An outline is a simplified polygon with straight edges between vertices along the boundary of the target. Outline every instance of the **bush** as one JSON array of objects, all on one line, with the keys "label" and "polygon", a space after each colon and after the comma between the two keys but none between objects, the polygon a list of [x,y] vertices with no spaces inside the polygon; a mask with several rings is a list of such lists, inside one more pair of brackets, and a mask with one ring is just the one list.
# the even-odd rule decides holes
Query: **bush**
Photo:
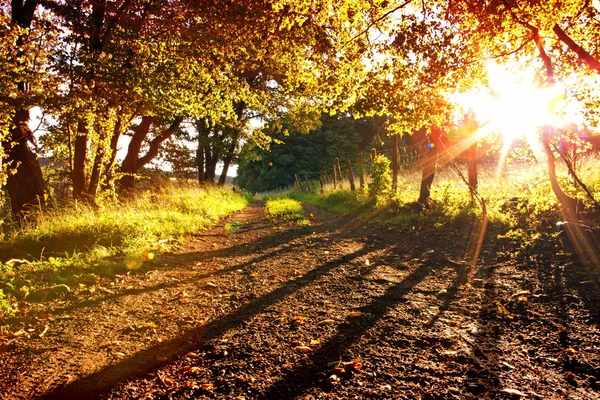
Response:
[{"label": "bush", "polygon": [[368,187],[368,194],[370,198],[375,199],[377,204],[380,205],[388,201],[390,197],[392,180],[391,176],[390,161],[384,155],[378,155],[375,159],[373,167],[372,178],[371,182]]},{"label": "bush", "polygon": [[274,220],[288,220],[295,221],[304,219],[304,211],[301,203],[295,200],[287,198],[269,199],[265,205],[266,216]]}]

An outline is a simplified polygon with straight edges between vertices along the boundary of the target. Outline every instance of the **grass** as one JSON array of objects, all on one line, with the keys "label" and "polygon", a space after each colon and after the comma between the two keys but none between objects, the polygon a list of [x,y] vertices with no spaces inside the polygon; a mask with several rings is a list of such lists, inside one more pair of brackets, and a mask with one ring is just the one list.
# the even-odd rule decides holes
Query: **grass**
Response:
[{"label": "grass", "polygon": [[289,198],[278,196],[267,200],[265,204],[265,213],[268,218],[277,221],[293,221],[300,225],[310,225],[310,222],[305,218],[303,206],[299,201]]},{"label": "grass", "polygon": [[34,288],[51,284],[90,284],[95,282],[103,275],[109,275],[139,268],[145,263],[154,262],[160,253],[172,250],[186,241],[190,234],[211,227],[220,218],[245,207],[250,199],[227,188],[216,187],[207,189],[194,186],[179,187],[168,185],[155,190],[140,192],[126,202],[109,204],[101,208],[84,205],[41,213],[18,229],[8,230],[0,247],[0,314],[8,312],[2,304],[8,302],[10,297],[24,297]]},{"label": "grass", "polygon": [[[319,206],[335,212],[356,214],[360,216],[377,215],[374,219],[377,223],[403,231],[410,235],[428,232],[452,237],[468,239],[474,224],[482,215],[481,205],[471,197],[468,188],[454,167],[448,165],[440,169],[436,174],[431,193],[431,207],[420,212],[414,203],[419,196],[421,176],[420,170],[400,175],[397,193],[389,199],[385,209],[378,213],[372,213],[378,206],[361,191],[352,192],[328,187],[323,194],[310,194],[295,192],[288,194],[292,198]],[[532,253],[534,247],[556,242],[555,222],[562,218],[548,179],[545,165],[520,161],[508,166],[504,175],[497,176],[496,165],[479,165],[479,193],[486,203],[488,226],[487,237],[493,237],[512,250],[511,258]],[[593,194],[600,192],[599,160],[592,157],[583,163],[580,173],[582,180],[588,184]],[[571,195],[591,204],[581,190],[576,190],[570,182],[565,168],[559,168],[558,173],[562,187]],[[463,164],[461,168],[466,176],[466,168]]]},{"label": "grass", "polygon": [[297,200],[318,206],[337,213],[347,213],[352,211],[365,204],[369,200],[358,192],[353,192],[346,190],[337,189],[335,190],[329,190],[322,194],[307,193],[298,191],[290,193],[289,196]]}]

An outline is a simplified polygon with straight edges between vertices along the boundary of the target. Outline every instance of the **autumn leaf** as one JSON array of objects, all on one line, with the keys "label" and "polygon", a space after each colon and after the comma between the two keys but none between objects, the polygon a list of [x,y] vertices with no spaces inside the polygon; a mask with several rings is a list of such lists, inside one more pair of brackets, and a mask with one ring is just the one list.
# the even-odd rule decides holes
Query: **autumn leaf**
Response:
[{"label": "autumn leaf", "polygon": [[308,319],[304,316],[296,316],[292,318],[293,322],[297,323],[298,324],[303,324]]},{"label": "autumn leaf", "polygon": [[520,397],[525,397],[526,395],[526,394],[520,391],[515,389],[511,389],[507,388],[508,389],[503,389],[502,392],[512,395]]},{"label": "autumn leaf", "polygon": [[307,353],[312,351],[312,349],[310,347],[306,346],[297,346],[293,349],[296,351],[302,353]]},{"label": "autumn leaf", "polygon": [[214,384],[210,383],[204,383],[200,385],[200,389],[204,391],[210,391],[214,390]]},{"label": "autumn leaf", "polygon": [[319,322],[318,323],[319,326],[331,325],[335,323],[336,321],[332,319],[326,319]]}]

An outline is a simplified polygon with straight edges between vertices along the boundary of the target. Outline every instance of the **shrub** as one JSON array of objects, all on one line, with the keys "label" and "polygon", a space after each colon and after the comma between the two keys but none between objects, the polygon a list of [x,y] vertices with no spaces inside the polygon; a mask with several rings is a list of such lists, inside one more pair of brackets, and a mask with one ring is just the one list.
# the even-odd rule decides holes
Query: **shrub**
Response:
[{"label": "shrub", "polygon": [[390,198],[392,181],[391,174],[390,163],[389,159],[382,155],[378,155],[375,159],[374,162],[371,182],[368,187],[368,194],[370,198],[375,199],[378,205],[385,203]]}]

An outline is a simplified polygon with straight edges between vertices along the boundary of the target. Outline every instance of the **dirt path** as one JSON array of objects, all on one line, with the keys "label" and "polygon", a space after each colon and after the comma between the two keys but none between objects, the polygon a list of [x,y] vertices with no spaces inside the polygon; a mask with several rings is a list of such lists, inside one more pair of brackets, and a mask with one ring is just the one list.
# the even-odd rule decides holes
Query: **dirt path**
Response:
[{"label": "dirt path", "polygon": [[17,320],[0,344],[0,398],[229,398],[233,399],[342,398],[497,398],[506,397],[600,399],[599,295],[574,263],[522,261],[497,263],[493,246],[484,248],[485,262],[472,270],[470,283],[466,284],[468,268],[460,260],[468,243],[432,237],[408,236],[310,208],[316,219],[309,228],[275,224],[264,219],[261,203],[254,204],[198,237],[186,251],[163,258],[163,267],[147,269],[71,293],[66,299],[32,306],[27,316]]}]

